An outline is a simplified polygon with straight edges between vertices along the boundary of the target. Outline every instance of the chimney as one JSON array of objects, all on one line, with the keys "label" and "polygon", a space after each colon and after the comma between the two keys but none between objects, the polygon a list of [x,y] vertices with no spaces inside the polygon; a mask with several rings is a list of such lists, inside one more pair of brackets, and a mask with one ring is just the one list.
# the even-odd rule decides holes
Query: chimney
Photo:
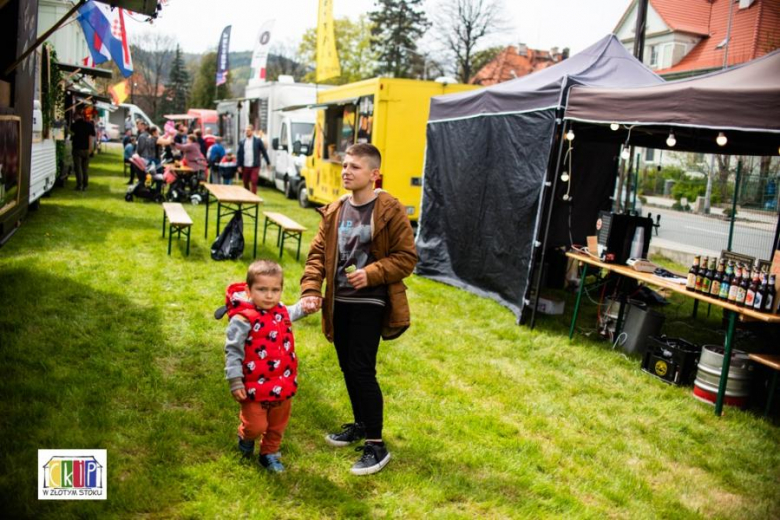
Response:
[{"label": "chimney", "polygon": [[528,54],[528,48],[526,44],[524,43],[518,43],[518,55],[525,56],[529,55]]}]

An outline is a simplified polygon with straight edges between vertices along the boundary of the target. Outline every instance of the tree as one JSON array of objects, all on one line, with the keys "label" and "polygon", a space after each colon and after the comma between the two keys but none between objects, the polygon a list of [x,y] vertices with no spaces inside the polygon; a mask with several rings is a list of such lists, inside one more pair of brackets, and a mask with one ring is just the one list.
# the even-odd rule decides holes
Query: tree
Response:
[{"label": "tree", "polygon": [[504,31],[503,18],[503,10],[501,0],[441,0],[437,7],[434,24],[439,40],[449,54],[454,58],[456,76],[464,83],[468,83],[471,77],[477,70],[474,65],[476,47],[480,41],[489,36]]},{"label": "tree", "polygon": [[[346,18],[334,20],[334,26],[337,51],[340,61],[342,73],[340,77],[327,80],[322,83],[339,85],[353,82],[373,77],[379,54],[371,48],[371,23],[365,15],[361,15],[356,22]],[[316,81],[316,27],[305,32],[299,48],[299,62],[310,71],[304,77],[305,81],[312,82]]]},{"label": "tree", "polygon": [[142,108],[148,109],[153,121],[158,121],[162,113],[162,102],[164,98],[160,95],[160,91],[163,87],[166,73],[173,52],[175,40],[171,36],[157,32],[147,32],[136,37],[131,47],[134,65],[134,73],[130,81],[134,82],[134,96],[142,96],[147,102],[147,106]]},{"label": "tree", "polygon": [[379,53],[377,73],[381,75],[390,75],[394,77],[409,77],[412,66],[412,59],[416,52],[417,42],[429,25],[425,14],[419,10],[423,0],[375,0],[377,10],[369,12],[369,19],[373,25],[371,29],[372,41],[372,48]]},{"label": "tree", "polygon": [[217,99],[227,99],[231,97],[230,90],[230,75],[228,74],[226,83],[216,87],[217,56],[217,52],[210,52],[203,56],[196,74],[191,94],[190,102],[194,107],[213,109]]},{"label": "tree", "polygon": [[267,64],[266,76],[268,81],[276,81],[280,75],[290,75],[297,81],[301,81],[308,71],[306,66],[299,62],[294,45],[284,42],[273,44],[269,54]]},{"label": "tree", "polygon": [[190,79],[183,58],[181,50],[178,44],[177,44],[169,76],[164,95],[165,112],[182,113],[187,109]]}]

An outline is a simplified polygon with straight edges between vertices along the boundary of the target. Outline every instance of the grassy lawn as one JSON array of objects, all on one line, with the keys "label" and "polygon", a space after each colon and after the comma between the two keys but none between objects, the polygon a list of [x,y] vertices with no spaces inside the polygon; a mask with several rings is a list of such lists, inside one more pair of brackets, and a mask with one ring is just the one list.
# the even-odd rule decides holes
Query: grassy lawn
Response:
[{"label": "grassy lawn", "polygon": [[[594,339],[595,305],[586,305],[580,319],[581,333],[568,341],[568,314],[560,319],[542,318],[535,331],[516,326],[512,314],[495,303],[416,276],[408,280],[413,326],[403,337],[380,347],[379,376],[386,399],[386,439],[395,458],[382,473],[369,477],[352,477],[347,470],[358,454],[328,447],[321,438],[352,416],[333,349],[320,333],[319,314],[296,323],[296,344],[301,362],[300,389],[282,448],[288,472],[276,477],[240,460],[235,447],[237,410],[223,378],[223,341],[225,324],[212,318],[228,284],[243,279],[252,248],[246,220],[247,253],[237,262],[213,262],[208,252],[215,230],[204,240],[204,206],[185,206],[195,222],[190,256],[185,258],[182,240],[167,257],[167,240],[161,237],[162,208],[155,203],[125,202],[120,156],[105,153],[93,161],[89,192],[57,189],[0,251],[0,328],[1,398],[0,489],[5,518],[91,518],[120,517],[185,518],[770,518],[780,518],[780,429],[754,412],[728,409],[725,417],[715,418],[712,408],[693,399],[690,389],[668,386],[641,371],[638,363]],[[108,449],[108,501],[37,501],[37,449],[100,448]],[[689,302],[673,299],[666,321],[704,341],[720,342],[721,316],[689,321]],[[275,191],[264,189],[265,209],[281,211],[309,228],[303,243],[310,242],[320,217]],[[296,302],[303,261],[295,261],[291,245],[284,257],[286,302]],[[274,239],[257,256],[276,258]],[[567,295],[567,314],[573,306],[573,295]]]}]

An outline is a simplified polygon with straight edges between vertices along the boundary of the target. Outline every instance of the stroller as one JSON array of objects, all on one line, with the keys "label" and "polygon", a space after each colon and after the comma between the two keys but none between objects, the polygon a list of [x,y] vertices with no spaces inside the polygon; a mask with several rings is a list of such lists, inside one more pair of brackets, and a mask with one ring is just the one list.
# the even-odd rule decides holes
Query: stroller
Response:
[{"label": "stroller", "polygon": [[135,197],[141,198],[149,201],[160,202],[164,202],[164,197],[162,193],[163,183],[163,166],[158,166],[153,162],[148,162],[137,154],[135,154],[130,158],[131,167],[136,168],[136,174],[141,171],[140,180],[136,185],[128,187],[125,197],[125,201],[132,202]]},{"label": "stroller", "polygon": [[167,201],[178,202],[190,201],[194,206],[206,200],[207,195],[200,184],[200,179],[199,172],[185,173],[178,172],[173,168],[166,168],[164,178],[169,187],[166,197]]}]

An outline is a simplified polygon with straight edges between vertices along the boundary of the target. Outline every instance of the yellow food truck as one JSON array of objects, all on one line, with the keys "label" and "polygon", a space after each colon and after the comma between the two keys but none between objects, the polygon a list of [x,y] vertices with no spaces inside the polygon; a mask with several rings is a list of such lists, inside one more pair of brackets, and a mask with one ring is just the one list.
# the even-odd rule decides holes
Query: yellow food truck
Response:
[{"label": "yellow food truck", "polygon": [[379,77],[337,87],[319,92],[314,107],[318,109],[315,131],[314,147],[301,172],[303,182],[298,187],[299,202],[305,207],[311,202],[322,204],[330,203],[345,193],[341,181],[341,164],[346,148],[355,143],[366,142],[374,144],[382,154],[382,179],[376,186],[387,190],[405,205],[410,219],[415,221],[419,217],[426,130],[431,97],[479,88],[471,85]]}]

